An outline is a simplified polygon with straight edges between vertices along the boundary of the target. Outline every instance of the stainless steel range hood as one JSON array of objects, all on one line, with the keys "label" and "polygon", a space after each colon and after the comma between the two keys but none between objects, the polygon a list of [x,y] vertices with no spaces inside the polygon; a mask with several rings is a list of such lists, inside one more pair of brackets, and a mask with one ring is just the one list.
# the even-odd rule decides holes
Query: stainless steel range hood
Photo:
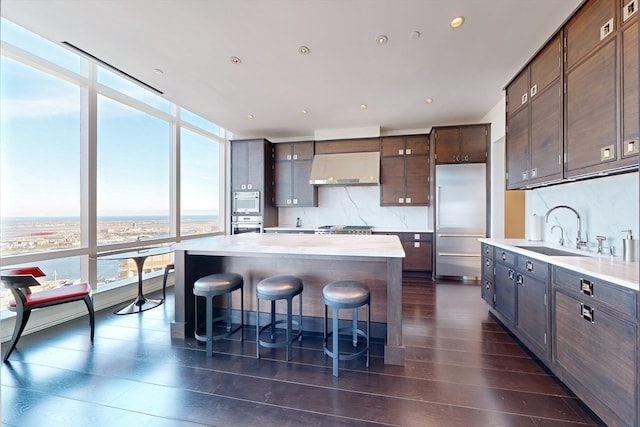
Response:
[{"label": "stainless steel range hood", "polygon": [[314,156],[310,177],[310,184],[317,185],[372,185],[379,184],[380,156],[380,152],[360,152],[356,153],[322,154]]}]

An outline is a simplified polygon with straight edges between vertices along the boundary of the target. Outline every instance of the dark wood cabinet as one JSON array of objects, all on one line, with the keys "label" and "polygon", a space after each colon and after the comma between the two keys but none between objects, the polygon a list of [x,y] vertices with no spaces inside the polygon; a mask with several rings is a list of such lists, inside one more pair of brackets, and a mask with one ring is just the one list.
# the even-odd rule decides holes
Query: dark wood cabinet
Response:
[{"label": "dark wood cabinet", "polygon": [[637,292],[555,266],[553,270],[554,325],[553,361],[556,375],[608,425],[638,425],[638,345]]},{"label": "dark wood cabinet", "polygon": [[561,37],[558,33],[525,69],[507,86],[507,125],[506,129],[507,171],[507,189],[522,188],[540,182],[548,182],[562,179],[563,170],[562,155],[562,120],[563,116],[561,82]]},{"label": "dark wood cabinet", "polygon": [[483,243],[481,244],[482,264],[482,275],[481,296],[489,305],[492,309],[494,306],[494,251],[493,246]]},{"label": "dark wood cabinet", "polygon": [[520,255],[517,255],[516,280],[516,297],[517,317],[516,326],[519,338],[542,360],[549,360],[549,347],[547,343],[549,321],[547,304],[549,291],[548,286],[548,274],[549,264]]},{"label": "dark wood cabinet", "polygon": [[375,232],[375,234],[396,235],[399,239],[405,252],[405,257],[403,260],[403,271],[413,271],[428,272],[432,271],[432,257],[433,233],[429,232]]},{"label": "dark wood cabinet", "polygon": [[478,125],[450,126],[438,127],[434,127],[431,134],[435,149],[435,164],[463,163],[483,163],[487,161],[488,146],[490,131],[490,125],[486,124],[480,124]]},{"label": "dark wood cabinet", "polygon": [[516,287],[515,280],[516,276],[515,267],[515,255],[511,252],[500,249],[496,249],[494,255],[495,276],[494,277],[494,307],[501,317],[501,320],[506,323],[512,328],[515,324],[516,316]]},{"label": "dark wood cabinet", "polygon": [[638,28],[638,0],[634,2],[623,0],[622,11],[622,27],[620,33],[621,59],[622,63],[621,90],[621,128],[622,134],[621,139],[622,145],[620,150],[622,158],[626,160],[628,157],[637,158],[640,147],[639,138],[639,89],[639,56],[638,43],[639,39]]},{"label": "dark wood cabinet", "polygon": [[282,143],[274,144],[275,157],[274,164],[275,190],[275,205],[279,207],[313,207],[317,206],[317,188],[309,183],[311,168],[313,157],[313,142],[297,142],[295,143]]},{"label": "dark wood cabinet", "polygon": [[416,136],[408,136],[386,137],[381,139],[381,171],[380,202],[381,206],[402,206],[406,205],[425,206],[430,203],[429,139],[429,135],[418,135]]}]

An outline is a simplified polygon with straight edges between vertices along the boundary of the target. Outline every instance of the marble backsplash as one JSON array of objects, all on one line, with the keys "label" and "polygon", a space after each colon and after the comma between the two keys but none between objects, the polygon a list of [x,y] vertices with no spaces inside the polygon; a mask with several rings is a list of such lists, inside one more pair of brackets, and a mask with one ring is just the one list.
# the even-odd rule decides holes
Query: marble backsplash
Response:
[{"label": "marble backsplash", "polygon": [[313,228],[324,225],[369,225],[374,227],[398,230],[431,230],[433,226],[429,207],[380,207],[380,186],[338,186],[334,187],[318,187],[318,207],[300,208],[279,208],[279,226],[284,227],[295,227],[296,219],[300,218],[302,227]]},{"label": "marble backsplash", "polygon": [[605,177],[541,188],[527,191],[525,195],[526,207],[526,223],[527,237],[531,237],[530,224],[534,214],[542,217],[542,241],[558,243],[561,231],[557,227],[551,234],[551,228],[555,225],[561,226],[564,231],[564,245],[574,247],[577,231],[577,218],[569,209],[556,209],[550,215],[546,224],[543,219],[547,211],[557,205],[568,205],[581,215],[582,239],[588,241],[587,250],[595,251],[597,246],[596,235],[604,236],[606,240],[602,244],[606,247],[613,247],[615,256],[622,257],[622,238],[627,235],[622,230],[632,229],[638,255],[638,239],[640,235],[639,202],[639,177],[637,172]]}]

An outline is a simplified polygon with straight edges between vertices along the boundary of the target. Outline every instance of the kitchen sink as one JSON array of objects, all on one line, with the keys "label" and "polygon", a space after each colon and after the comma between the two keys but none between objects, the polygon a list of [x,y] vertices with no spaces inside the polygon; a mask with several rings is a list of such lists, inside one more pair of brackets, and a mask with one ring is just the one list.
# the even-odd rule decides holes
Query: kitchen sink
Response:
[{"label": "kitchen sink", "polygon": [[571,252],[549,247],[543,246],[516,246],[516,247],[541,254],[549,256],[566,256],[583,257],[587,255],[578,254],[574,252]]}]

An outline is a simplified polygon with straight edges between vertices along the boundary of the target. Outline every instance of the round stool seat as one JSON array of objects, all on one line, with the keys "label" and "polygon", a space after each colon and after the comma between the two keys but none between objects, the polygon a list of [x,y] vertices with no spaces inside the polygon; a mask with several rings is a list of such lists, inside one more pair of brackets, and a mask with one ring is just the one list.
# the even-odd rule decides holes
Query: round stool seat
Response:
[{"label": "round stool seat", "polygon": [[256,287],[256,293],[258,298],[261,299],[271,300],[284,299],[302,292],[303,288],[303,283],[301,278],[289,275],[282,275],[267,278],[259,282]]},{"label": "round stool seat", "polygon": [[339,280],[330,283],[323,288],[323,299],[325,303],[333,307],[348,308],[358,307],[367,303],[370,296],[370,292],[368,287],[360,282],[352,280]]},{"label": "round stool seat", "polygon": [[207,275],[197,280],[194,284],[193,293],[196,295],[201,295],[210,294],[219,295],[227,293],[239,288],[239,287],[243,285],[243,276],[236,273],[217,273],[215,274]]}]

